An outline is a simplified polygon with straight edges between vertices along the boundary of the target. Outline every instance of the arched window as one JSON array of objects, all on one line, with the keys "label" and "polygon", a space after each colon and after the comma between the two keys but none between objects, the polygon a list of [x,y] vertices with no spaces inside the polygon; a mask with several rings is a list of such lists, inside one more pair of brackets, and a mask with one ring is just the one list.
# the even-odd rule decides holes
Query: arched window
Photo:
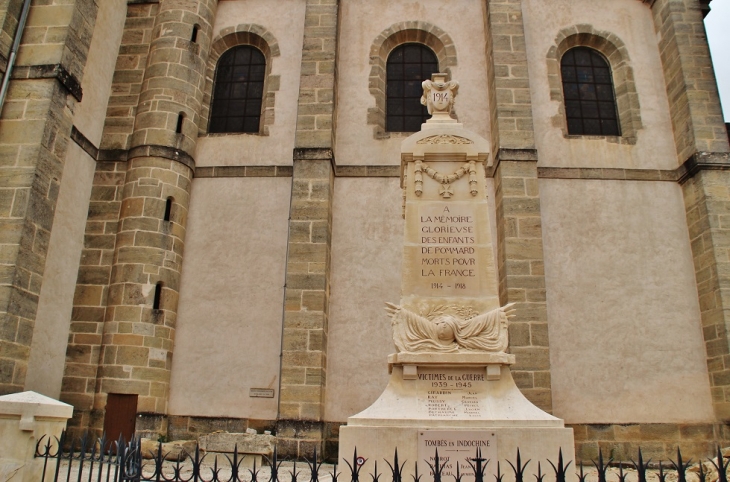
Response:
[{"label": "arched window", "polygon": [[566,51],[561,60],[561,71],[568,131],[568,135],[584,135],[621,136],[617,111],[617,107],[611,69],[606,59],[596,50],[586,47],[576,47]]},{"label": "arched window", "polygon": [[439,72],[438,60],[433,51],[425,45],[410,43],[401,45],[393,50],[388,57],[386,75],[387,81],[386,96],[387,100],[386,111],[387,124],[385,129],[390,132],[415,132],[420,130],[422,124],[429,118],[426,107],[421,105],[420,100],[423,93],[421,84],[425,80],[430,79],[432,74]]},{"label": "arched window", "polygon": [[266,71],[266,62],[263,53],[257,48],[247,45],[242,45],[230,49],[221,55],[216,68],[210,118],[209,133],[258,133],[260,128],[264,82]]}]

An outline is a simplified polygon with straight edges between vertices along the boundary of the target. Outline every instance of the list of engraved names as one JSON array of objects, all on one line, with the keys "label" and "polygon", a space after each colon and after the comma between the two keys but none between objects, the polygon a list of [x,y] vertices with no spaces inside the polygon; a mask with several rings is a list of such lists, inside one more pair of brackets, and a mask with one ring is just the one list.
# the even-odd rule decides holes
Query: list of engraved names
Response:
[{"label": "list of engraved names", "polygon": [[486,389],[485,370],[476,368],[468,369],[426,369],[420,368],[417,380],[418,388],[422,395],[418,402],[421,413],[427,418],[452,419],[477,419],[483,416],[482,400]]}]

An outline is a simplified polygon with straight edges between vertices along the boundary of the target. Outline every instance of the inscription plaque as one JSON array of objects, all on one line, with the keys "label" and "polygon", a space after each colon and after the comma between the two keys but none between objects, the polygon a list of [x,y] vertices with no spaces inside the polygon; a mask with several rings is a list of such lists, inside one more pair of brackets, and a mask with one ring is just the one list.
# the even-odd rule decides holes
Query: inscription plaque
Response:
[{"label": "inscription plaque", "polygon": [[438,448],[439,466],[443,467],[441,475],[449,480],[457,475],[457,467],[462,482],[470,482],[475,480],[475,472],[473,467],[477,467],[476,455],[479,448],[482,469],[484,468],[485,480],[494,480],[492,476],[496,474],[496,463],[498,459],[496,434],[489,431],[461,431],[423,430],[418,433],[418,468],[419,474],[429,474],[432,478],[433,474],[432,467],[435,467],[435,453]]},{"label": "inscription plaque", "polygon": [[249,396],[253,398],[273,398],[275,394],[274,389],[258,388],[250,388]]},{"label": "inscription plaque", "polygon": [[485,413],[484,398],[487,389],[485,369],[476,367],[459,369],[431,368],[419,367],[416,383],[421,396],[418,401],[420,414],[426,418],[433,419],[482,419]]},{"label": "inscription plaque", "polygon": [[439,296],[476,296],[479,292],[482,266],[479,260],[480,254],[476,220],[478,212],[474,204],[442,203],[429,203],[418,207],[419,238],[417,242],[420,249],[416,260],[420,291]]}]

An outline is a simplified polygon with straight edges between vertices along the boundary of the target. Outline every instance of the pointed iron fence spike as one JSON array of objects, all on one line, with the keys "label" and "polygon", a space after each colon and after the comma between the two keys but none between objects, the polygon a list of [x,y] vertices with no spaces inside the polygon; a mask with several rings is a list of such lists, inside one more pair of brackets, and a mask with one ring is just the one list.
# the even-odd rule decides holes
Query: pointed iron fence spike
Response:
[{"label": "pointed iron fence spike", "polygon": [[[719,446],[717,446],[716,449],[716,458],[718,462],[722,463],[723,458]],[[718,466],[712,458],[708,458],[708,459],[719,472],[719,468]]]},{"label": "pointed iron fence spike", "polygon": [[661,459],[659,462],[659,470],[658,475],[657,473],[660,482],[665,482],[666,475],[664,472],[663,464]]},{"label": "pointed iron fence spike", "polygon": [[715,466],[718,468],[718,482],[728,482],[727,471],[728,467],[730,464],[730,458],[726,463],[720,448],[718,445],[717,449],[718,459],[719,466]]},{"label": "pointed iron fence spike", "polygon": [[418,461],[414,462],[415,469],[414,474],[416,475],[412,475],[413,481],[414,482],[420,482],[420,480],[422,476],[418,474]]}]

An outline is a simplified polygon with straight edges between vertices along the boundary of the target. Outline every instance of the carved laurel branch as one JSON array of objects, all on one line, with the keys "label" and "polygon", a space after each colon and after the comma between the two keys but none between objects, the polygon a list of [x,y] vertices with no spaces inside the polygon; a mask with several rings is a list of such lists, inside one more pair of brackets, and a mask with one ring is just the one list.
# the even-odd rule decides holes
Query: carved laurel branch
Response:
[{"label": "carved laurel branch", "polygon": [[426,144],[429,145],[441,144],[458,145],[471,144],[475,143],[471,140],[463,137],[451,135],[441,134],[443,135],[436,135],[427,137],[416,142],[422,145]]}]

